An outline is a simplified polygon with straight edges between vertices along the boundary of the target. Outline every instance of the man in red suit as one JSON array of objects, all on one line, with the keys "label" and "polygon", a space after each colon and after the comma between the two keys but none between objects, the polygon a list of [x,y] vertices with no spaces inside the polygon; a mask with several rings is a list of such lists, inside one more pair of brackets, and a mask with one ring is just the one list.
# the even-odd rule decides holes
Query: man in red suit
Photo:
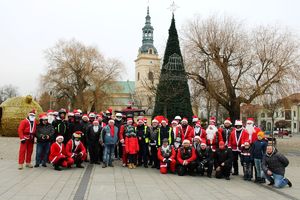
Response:
[{"label": "man in red suit", "polygon": [[18,130],[18,134],[20,139],[19,158],[19,165],[18,169],[20,170],[23,169],[23,165],[25,160],[25,154],[26,156],[26,167],[32,168],[33,166],[31,163],[31,158],[33,150],[35,133],[36,133],[36,125],[35,114],[36,114],[35,110],[33,110],[28,113],[28,117],[21,121]]},{"label": "man in red suit", "polygon": [[185,139],[183,142],[183,146],[178,149],[177,156],[178,165],[177,172],[179,176],[181,176],[185,175],[186,172],[189,172],[190,175],[194,175],[194,171],[197,165],[196,160],[197,157],[196,154],[194,147],[191,146],[189,140]]},{"label": "man in red suit", "polygon": [[252,118],[248,118],[246,124],[246,126],[245,127],[249,135],[249,140],[251,145],[253,143],[258,139],[257,136],[258,132],[262,131],[261,130],[261,129],[255,126],[254,123],[254,119]]},{"label": "man in red suit", "polygon": [[55,170],[60,171],[61,171],[61,166],[64,167],[70,166],[73,164],[73,160],[67,158],[65,154],[66,154],[65,149],[65,145],[64,147],[63,140],[64,140],[63,136],[57,136],[56,138],[56,142],[54,142],[51,146],[50,151],[49,160],[53,165]]},{"label": "man in red suit", "polygon": [[182,130],[182,131],[184,135],[184,139],[188,139],[191,143],[192,142],[192,138],[193,138],[194,131],[192,126],[188,125],[188,121],[187,118],[183,118],[181,122]]},{"label": "man in red suit", "polygon": [[200,140],[205,140],[206,142],[206,133],[205,128],[204,130],[201,126],[201,124],[200,120],[195,123],[194,132],[194,137],[197,136],[198,136],[202,139]]},{"label": "man in red suit", "polygon": [[[80,140],[82,136],[83,133],[81,131],[77,131],[73,133],[73,138],[68,141],[66,145],[66,154],[67,158],[73,161],[72,164],[75,163],[77,168],[85,168],[81,165],[84,160],[85,160],[87,155],[86,150],[86,149],[83,144]],[[68,165],[68,167],[71,167],[71,165]]]},{"label": "man in red suit", "polygon": [[238,157],[240,156],[241,148],[248,137],[248,133],[247,132],[243,127],[242,121],[240,120],[236,120],[235,123],[235,127],[232,131],[229,138],[228,144],[228,148],[231,148],[232,150],[233,159],[232,159],[234,171],[235,172],[231,175],[237,175],[239,174],[238,165]]},{"label": "man in red suit", "polygon": [[215,152],[217,148],[218,150],[218,145],[220,141],[223,141],[222,135],[220,133],[217,128],[215,124],[216,123],[216,119],[215,117],[211,117],[210,120],[209,125],[206,130],[206,140],[207,146],[208,146],[213,150],[211,151]]},{"label": "man in red suit", "polygon": [[162,174],[166,174],[169,168],[172,173],[175,173],[176,162],[175,157],[176,157],[176,153],[174,149],[170,144],[169,146],[169,140],[166,138],[163,139],[163,144],[162,146],[158,148],[158,152],[157,154],[158,158],[160,161],[160,171]]},{"label": "man in red suit", "polygon": [[182,132],[182,127],[178,125],[178,121],[177,120],[173,120],[171,124],[172,125],[172,129],[174,141],[174,147],[176,151],[181,145],[183,140],[184,140],[184,136]]}]

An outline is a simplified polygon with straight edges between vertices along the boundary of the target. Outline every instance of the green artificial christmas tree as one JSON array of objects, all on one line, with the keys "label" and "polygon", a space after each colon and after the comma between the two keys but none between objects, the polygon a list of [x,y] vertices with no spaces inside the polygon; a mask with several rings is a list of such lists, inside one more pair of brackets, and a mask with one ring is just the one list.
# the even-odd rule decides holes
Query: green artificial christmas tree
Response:
[{"label": "green artificial christmas tree", "polygon": [[153,117],[160,115],[167,117],[169,121],[174,119],[175,116],[179,115],[182,117],[187,117],[191,121],[193,113],[190,98],[190,93],[183,61],[179,43],[178,36],[175,24],[174,13],[169,30],[169,35],[165,51],[164,58],[159,81],[157,88],[155,104],[153,115]]}]

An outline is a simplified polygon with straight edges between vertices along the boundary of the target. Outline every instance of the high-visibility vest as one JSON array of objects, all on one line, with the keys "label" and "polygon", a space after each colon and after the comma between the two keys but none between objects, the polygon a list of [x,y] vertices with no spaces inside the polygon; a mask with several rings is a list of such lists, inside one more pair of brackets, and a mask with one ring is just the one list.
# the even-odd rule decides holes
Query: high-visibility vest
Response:
[{"label": "high-visibility vest", "polygon": [[[146,134],[147,130],[147,126],[144,126],[144,136]],[[145,137],[145,143],[149,143],[149,138],[147,137]],[[137,134],[137,127],[135,127],[135,131]]]},{"label": "high-visibility vest", "polygon": [[[169,144],[170,145],[172,141],[172,136],[171,138],[172,133],[172,129],[173,128],[169,127],[169,132],[168,130],[169,134],[168,140]],[[159,127],[158,134],[158,139],[157,143],[158,141],[158,146],[162,145],[161,144],[160,132],[160,128]]]}]

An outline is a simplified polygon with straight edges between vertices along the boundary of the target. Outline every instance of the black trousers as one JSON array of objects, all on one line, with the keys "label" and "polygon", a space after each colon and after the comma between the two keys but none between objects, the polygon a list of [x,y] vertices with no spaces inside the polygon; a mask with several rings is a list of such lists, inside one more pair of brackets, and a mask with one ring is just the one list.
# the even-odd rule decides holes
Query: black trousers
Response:
[{"label": "black trousers", "polygon": [[253,167],[252,162],[246,162],[242,163],[244,175],[244,179],[251,179],[253,175]]},{"label": "black trousers", "polygon": [[211,176],[213,170],[214,162],[215,161],[209,161],[203,164],[202,162],[199,162],[197,165],[197,172],[202,175],[204,175],[205,170],[207,167],[207,175],[210,176]]},{"label": "black trousers", "polygon": [[232,151],[233,159],[232,163],[234,171],[235,174],[239,174],[238,159],[240,155],[240,152],[238,151]]},{"label": "black trousers", "polygon": [[99,151],[98,156],[99,154],[99,159],[97,159],[101,162],[103,162],[103,148],[105,148],[101,145],[99,145]]},{"label": "black trousers", "polygon": [[145,165],[149,164],[148,163],[148,144],[146,143],[139,143],[139,148],[138,161],[139,165],[141,165],[143,163]]},{"label": "black trousers", "polygon": [[230,165],[225,165],[223,166],[219,166],[220,168],[217,167],[215,177],[216,175],[216,179],[217,178],[229,177],[230,175],[231,170],[232,166]]},{"label": "black trousers", "polygon": [[94,143],[89,143],[88,150],[89,148],[90,162],[95,163],[95,162],[99,162],[99,152],[100,144],[97,142],[92,142]]},{"label": "black trousers", "polygon": [[197,166],[197,163],[194,161],[193,161],[187,165],[184,165],[178,164],[177,168],[177,172],[179,176],[183,176],[184,175],[188,172],[189,173],[194,173],[195,170]]},{"label": "black trousers", "polygon": [[132,164],[136,165],[137,155],[138,154],[128,154],[127,157],[128,155],[128,160],[130,164]]},{"label": "black trousers", "polygon": [[151,156],[150,157],[151,160],[150,161],[155,167],[159,167],[159,163],[157,155],[157,149],[156,145],[150,145]]}]

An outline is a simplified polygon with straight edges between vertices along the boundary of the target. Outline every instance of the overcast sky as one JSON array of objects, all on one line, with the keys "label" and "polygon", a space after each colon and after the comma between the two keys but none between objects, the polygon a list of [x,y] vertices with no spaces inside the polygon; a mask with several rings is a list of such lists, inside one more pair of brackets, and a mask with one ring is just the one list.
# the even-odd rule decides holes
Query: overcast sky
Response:
[{"label": "overcast sky", "polygon": [[[0,0],[0,65],[1,69],[0,76],[0,86],[10,84],[17,86],[22,95],[31,94],[38,94],[39,77],[46,69],[46,63],[44,57],[44,50],[53,46],[60,39],[76,39],[87,45],[97,46],[100,51],[107,57],[119,58],[124,64],[127,70],[122,80],[134,80],[134,64],[142,39],[142,29],[144,25],[148,0],[142,0],[27,0]],[[299,35],[300,31],[300,2],[296,0],[176,0],[175,2],[179,7],[175,14],[176,24],[179,31],[185,22],[199,14],[204,17],[214,14],[224,14],[245,20],[249,25],[270,24],[276,24],[290,29]],[[154,28],[154,43],[161,56],[163,55],[172,13],[168,9],[172,0],[149,0],[151,21]]]}]

